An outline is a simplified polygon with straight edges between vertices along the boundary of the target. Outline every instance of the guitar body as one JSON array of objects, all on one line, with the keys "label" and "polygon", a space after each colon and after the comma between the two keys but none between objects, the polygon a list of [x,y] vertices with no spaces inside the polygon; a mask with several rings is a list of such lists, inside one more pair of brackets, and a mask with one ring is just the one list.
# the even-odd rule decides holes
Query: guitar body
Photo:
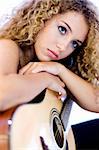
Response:
[{"label": "guitar body", "polygon": [[[47,89],[44,93],[44,97],[42,98],[41,94],[38,99],[38,96],[35,102],[35,99],[33,99],[33,103],[28,104],[24,104],[0,113],[0,150],[66,150],[66,130],[69,117],[71,109],[72,103],[72,99],[71,101],[68,97],[66,100],[65,107],[63,107],[63,102],[56,97],[58,97],[57,93]],[[42,100],[39,103],[39,101],[40,96]]]},{"label": "guitar body", "polygon": [[20,106],[15,112],[12,119],[12,124],[10,132],[10,149],[13,150],[44,150],[42,149],[51,150],[65,150],[65,138],[64,129],[61,121],[59,115],[61,111],[63,103],[58,99],[56,93],[49,90],[47,90],[45,94],[45,96],[42,102],[33,104],[25,104]]}]

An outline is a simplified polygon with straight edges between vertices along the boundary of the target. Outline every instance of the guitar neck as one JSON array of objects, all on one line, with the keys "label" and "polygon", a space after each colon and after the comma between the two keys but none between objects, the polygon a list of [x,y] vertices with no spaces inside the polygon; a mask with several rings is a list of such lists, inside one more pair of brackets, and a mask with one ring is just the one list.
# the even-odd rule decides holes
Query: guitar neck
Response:
[{"label": "guitar neck", "polygon": [[68,98],[67,96],[66,101],[64,104],[62,111],[60,115],[61,115],[61,117],[64,127],[65,131],[67,129],[68,123],[69,120],[72,107],[73,101],[69,96]]}]

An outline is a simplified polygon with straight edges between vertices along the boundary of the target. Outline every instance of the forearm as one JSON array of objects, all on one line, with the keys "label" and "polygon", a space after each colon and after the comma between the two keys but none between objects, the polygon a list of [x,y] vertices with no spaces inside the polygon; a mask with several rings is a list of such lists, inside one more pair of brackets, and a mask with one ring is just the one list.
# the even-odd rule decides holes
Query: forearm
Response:
[{"label": "forearm", "polygon": [[92,111],[99,112],[99,89],[95,89],[92,85],[92,84],[89,83],[78,76],[63,66],[62,67],[59,77],[60,76],[61,78],[65,83],[67,87],[76,98],[76,102],[82,107],[85,109]]},{"label": "forearm", "polygon": [[28,102],[35,97],[42,91],[46,88],[47,84],[46,80],[44,80],[44,74],[42,73],[37,73],[39,74],[26,75],[12,74],[5,76],[1,76],[0,79],[0,111],[2,111],[14,106],[16,106],[16,105]]},{"label": "forearm", "polygon": [[[60,78],[66,85],[69,90],[76,99],[75,99],[78,104],[85,109],[92,111],[99,112],[99,88],[95,89],[92,85],[93,84],[89,83],[74,73],[72,72],[64,66],[62,64],[55,62],[35,62],[35,65],[33,62],[33,65],[29,71],[28,70],[28,74],[30,72],[35,73],[45,71],[52,74],[56,76],[59,76]],[[60,91],[60,90],[61,89],[57,90]]]}]

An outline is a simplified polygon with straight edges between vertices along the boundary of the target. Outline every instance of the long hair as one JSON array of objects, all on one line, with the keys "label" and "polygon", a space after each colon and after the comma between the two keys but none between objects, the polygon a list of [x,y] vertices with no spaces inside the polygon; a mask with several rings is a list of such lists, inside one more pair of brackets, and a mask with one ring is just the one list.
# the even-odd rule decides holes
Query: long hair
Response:
[{"label": "long hair", "polygon": [[[65,13],[71,11],[75,11],[82,14],[85,18],[86,22],[87,23],[89,27],[89,31],[87,36],[84,42],[83,47],[82,45],[78,54],[77,52],[77,57],[75,65],[73,68],[75,68],[75,72],[79,73],[83,78],[91,82],[95,79],[97,82],[99,79],[99,22],[95,9],[96,9],[94,5],[89,1],[85,0],[31,0],[23,5],[10,20],[1,30],[0,33],[0,38],[5,38],[14,40],[19,46],[22,50],[22,54],[20,58],[21,66],[25,65],[27,63],[33,59],[34,59],[35,53],[34,47],[35,39],[39,31],[43,28],[46,21],[50,19],[55,15],[61,13]],[[75,51],[74,53],[71,55],[75,55]]]}]

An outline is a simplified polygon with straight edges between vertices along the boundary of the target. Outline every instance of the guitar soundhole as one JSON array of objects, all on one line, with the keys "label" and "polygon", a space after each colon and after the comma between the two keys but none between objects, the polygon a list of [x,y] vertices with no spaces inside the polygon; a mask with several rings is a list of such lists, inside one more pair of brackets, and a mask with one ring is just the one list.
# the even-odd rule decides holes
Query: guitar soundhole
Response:
[{"label": "guitar soundhole", "polygon": [[57,144],[60,148],[62,148],[64,143],[64,138],[63,127],[59,118],[55,117],[53,120],[53,132],[55,140]]}]

